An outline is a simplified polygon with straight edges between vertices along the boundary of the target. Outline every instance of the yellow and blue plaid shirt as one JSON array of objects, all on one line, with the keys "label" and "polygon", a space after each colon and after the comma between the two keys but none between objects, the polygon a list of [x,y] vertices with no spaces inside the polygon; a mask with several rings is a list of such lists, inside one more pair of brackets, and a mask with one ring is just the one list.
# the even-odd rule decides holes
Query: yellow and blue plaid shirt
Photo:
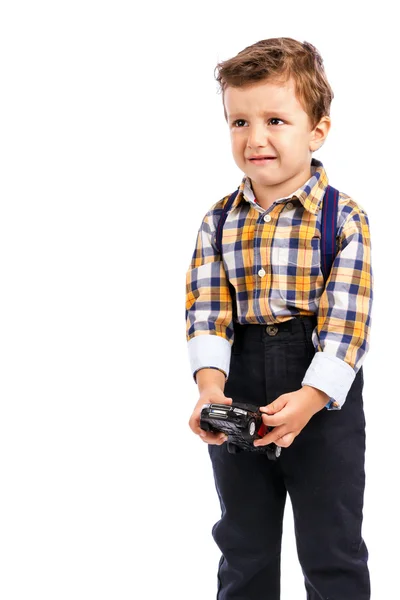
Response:
[{"label": "yellow and blue plaid shirt", "polygon": [[266,210],[257,203],[249,177],[243,177],[237,196],[229,212],[223,229],[222,246],[222,259],[215,246],[215,235],[221,209],[228,200],[230,194],[213,205],[204,217],[197,235],[196,245],[186,279],[186,330],[190,363],[194,379],[198,370],[207,367],[219,369],[228,377],[231,352],[234,336],[232,306],[229,282],[234,286],[236,294],[237,319],[240,324],[271,324],[283,322],[301,315],[317,315],[317,324],[312,335],[312,340],[317,351],[301,384],[316,387],[329,395],[331,408],[340,409],[369,348],[373,286],[369,222],[365,210],[346,194],[340,193],[338,210],[337,253],[326,287],[320,267],[321,206],[328,179],[322,163],[313,157],[311,164],[311,178],[289,197],[278,199]]}]

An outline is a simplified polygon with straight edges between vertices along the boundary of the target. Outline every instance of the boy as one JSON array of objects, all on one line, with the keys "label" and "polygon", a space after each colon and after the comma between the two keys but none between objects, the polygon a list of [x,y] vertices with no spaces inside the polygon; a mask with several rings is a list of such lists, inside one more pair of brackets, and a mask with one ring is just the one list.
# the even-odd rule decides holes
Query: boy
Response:
[{"label": "boy", "polygon": [[[282,525],[286,493],[290,494],[294,515],[297,549],[309,600],[366,600],[371,598],[366,547],[361,535],[364,484],[365,424],[362,395],[363,381],[362,365],[369,347],[373,280],[370,257],[369,223],[366,211],[345,193],[339,193],[336,255],[326,284],[320,266],[321,209],[328,180],[323,164],[311,156],[325,141],[331,125],[329,114],[333,94],[325,74],[321,57],[314,46],[285,37],[260,41],[218,65],[225,117],[229,127],[234,161],[245,174],[224,225],[221,254],[216,243],[216,227],[227,196],[212,206],[202,221],[187,278],[186,316],[189,358],[200,395],[188,425],[207,443],[222,513],[212,532],[222,554],[218,571],[218,600],[278,600],[280,596],[280,558]],[[253,445],[262,446],[274,442],[283,448],[278,461],[270,461],[262,451],[230,453],[224,434],[205,433],[198,424],[202,405],[212,402],[229,404],[233,401],[259,405],[265,423],[274,429]]]}]

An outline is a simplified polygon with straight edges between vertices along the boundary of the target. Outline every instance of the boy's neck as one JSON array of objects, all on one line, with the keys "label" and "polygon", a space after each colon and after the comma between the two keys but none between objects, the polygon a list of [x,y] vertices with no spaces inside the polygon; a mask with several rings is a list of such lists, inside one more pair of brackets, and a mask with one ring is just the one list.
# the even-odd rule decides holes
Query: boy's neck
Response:
[{"label": "boy's neck", "polygon": [[251,185],[256,199],[259,205],[266,210],[277,200],[283,198],[293,195],[296,190],[304,185],[309,180],[312,175],[311,164],[306,169],[292,178],[279,184],[272,186],[263,186],[251,180]]}]

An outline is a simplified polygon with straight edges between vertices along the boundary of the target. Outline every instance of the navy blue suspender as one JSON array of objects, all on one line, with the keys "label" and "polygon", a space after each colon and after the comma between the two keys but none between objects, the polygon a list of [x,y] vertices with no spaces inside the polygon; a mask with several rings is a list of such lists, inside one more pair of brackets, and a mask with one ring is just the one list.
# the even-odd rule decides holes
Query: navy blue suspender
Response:
[{"label": "navy blue suspender", "polygon": [[328,185],[324,194],[322,211],[321,232],[321,268],[324,278],[325,284],[329,276],[336,254],[337,219],[338,211],[339,191]]}]

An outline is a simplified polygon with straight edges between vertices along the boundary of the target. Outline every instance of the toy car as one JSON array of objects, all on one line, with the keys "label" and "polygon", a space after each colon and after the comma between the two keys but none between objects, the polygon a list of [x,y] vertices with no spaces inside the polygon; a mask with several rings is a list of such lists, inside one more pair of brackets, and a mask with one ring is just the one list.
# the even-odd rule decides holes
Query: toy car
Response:
[{"label": "toy car", "polygon": [[264,446],[254,447],[253,441],[261,438],[273,429],[265,425],[262,420],[262,414],[257,406],[241,403],[232,403],[232,405],[218,404],[203,404],[200,419],[200,426],[203,430],[213,432],[224,432],[228,437],[227,443],[229,452],[234,453],[244,450],[266,453],[269,459],[275,460],[281,455],[281,448],[273,443]]}]

